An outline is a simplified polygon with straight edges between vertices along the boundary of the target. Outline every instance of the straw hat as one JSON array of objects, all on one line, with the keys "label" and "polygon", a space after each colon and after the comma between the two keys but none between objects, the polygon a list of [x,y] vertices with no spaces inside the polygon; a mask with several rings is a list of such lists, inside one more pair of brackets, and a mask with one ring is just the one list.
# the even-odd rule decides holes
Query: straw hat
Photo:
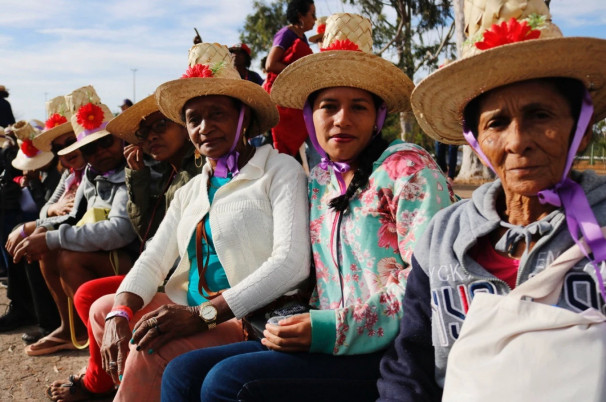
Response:
[{"label": "straw hat", "polygon": [[35,170],[43,167],[53,160],[54,156],[51,152],[45,152],[40,150],[34,146],[33,139],[40,133],[31,124],[22,120],[17,122],[12,126],[13,132],[16,136],[18,140],[19,150],[16,156],[12,161],[12,166],[19,170]]},{"label": "straw hat", "polygon": [[264,132],[276,125],[279,119],[277,108],[263,88],[257,84],[242,79],[234,66],[232,57],[227,47],[216,43],[200,43],[193,46],[189,52],[189,67],[182,78],[164,83],[157,88],[155,94],[160,111],[168,118],[184,126],[182,118],[183,108],[186,102],[195,97],[211,95],[225,95],[238,99],[255,111],[258,127],[249,134],[253,136],[259,133]]},{"label": "straw hat", "polygon": [[[420,125],[427,135],[443,143],[464,144],[462,117],[465,106],[472,100],[483,93],[504,85],[531,79],[551,77],[566,77],[576,79],[584,83],[592,97],[597,122],[606,116],[606,40],[574,37],[564,38],[558,28],[552,23],[549,11],[543,0],[529,0],[523,4],[518,0],[508,0],[505,5],[502,0],[471,1],[467,0],[465,6],[466,32],[469,38],[460,59],[441,68],[420,82],[413,92],[411,101],[414,112]],[[498,31],[513,31],[522,29],[526,25],[533,28],[520,42],[504,44],[498,41],[506,35],[498,35]],[[497,45],[491,48],[496,39]]]},{"label": "straw hat", "polygon": [[58,96],[46,102],[46,110],[48,118],[44,125],[44,131],[39,135],[34,138],[33,143],[38,149],[49,152],[51,151],[51,144],[53,140],[65,134],[73,131],[73,129],[70,121],[71,113],[67,108],[64,96]]},{"label": "straw hat", "polygon": [[308,38],[309,42],[315,43],[322,42],[326,27],[326,21],[328,17],[324,16],[322,16],[316,19],[316,34],[315,34]]},{"label": "straw hat", "polygon": [[279,74],[272,88],[271,98],[282,107],[302,109],[309,95],[320,89],[343,86],[363,89],[380,97],[386,104],[389,112],[404,111],[410,108],[409,98],[414,85],[404,72],[388,61],[371,53],[372,47],[371,23],[368,19],[356,14],[341,13],[328,16],[321,52],[304,57],[291,64]]},{"label": "straw hat", "polygon": [[153,94],[136,103],[111,120],[106,127],[107,131],[131,144],[137,144],[141,141],[135,136],[135,132],[139,129],[140,122],[153,113],[159,110],[156,100]]},{"label": "straw hat", "polygon": [[70,94],[65,96],[67,107],[72,114],[70,118],[71,124],[77,139],[77,142],[65,148],[58,152],[59,155],[65,155],[83,146],[111,134],[105,129],[108,122],[113,118],[113,114],[107,106],[101,103],[99,98],[95,90],[92,86],[85,86],[74,91]]}]

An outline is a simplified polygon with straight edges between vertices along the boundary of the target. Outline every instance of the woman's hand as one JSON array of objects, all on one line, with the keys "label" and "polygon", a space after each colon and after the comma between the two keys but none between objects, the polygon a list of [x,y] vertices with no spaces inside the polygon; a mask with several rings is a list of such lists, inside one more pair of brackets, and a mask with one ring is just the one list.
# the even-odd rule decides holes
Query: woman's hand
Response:
[{"label": "woman's hand", "polygon": [[42,255],[49,251],[46,241],[46,229],[42,227],[39,227],[30,235],[18,244],[15,248],[13,259],[15,263],[18,263],[22,257],[25,257],[29,264],[30,262],[40,260]]},{"label": "woman's hand", "polygon": [[5,247],[8,253],[13,256],[15,251],[17,247],[26,237],[22,236],[23,225],[19,225],[14,231],[9,234]]},{"label": "woman's hand", "polygon": [[132,337],[134,342],[137,346],[137,350],[152,354],[154,350],[158,350],[161,346],[173,339],[187,336],[192,334],[201,332],[208,329],[199,316],[197,307],[190,307],[172,304],[170,305],[165,305],[152,312],[145,314],[135,325]]},{"label": "woman's hand", "polygon": [[130,144],[126,145],[123,152],[129,168],[133,170],[140,170],[145,167],[143,159],[143,153],[141,147],[138,145],[134,145]]},{"label": "woman's hand", "polygon": [[75,193],[70,193],[60,199],[56,203],[49,205],[47,210],[47,214],[50,218],[50,216],[60,216],[68,214],[72,210],[74,203]]},{"label": "woman's hand", "polygon": [[311,319],[309,313],[302,313],[282,320],[276,325],[267,324],[264,333],[265,338],[261,341],[263,345],[272,350],[287,352],[308,352],[311,345]]},{"label": "woman's hand", "polygon": [[124,371],[124,367],[129,349],[128,345],[131,334],[129,323],[124,317],[114,317],[106,321],[101,348],[100,349],[102,361],[102,368],[111,376],[114,383],[119,385],[120,377]]}]

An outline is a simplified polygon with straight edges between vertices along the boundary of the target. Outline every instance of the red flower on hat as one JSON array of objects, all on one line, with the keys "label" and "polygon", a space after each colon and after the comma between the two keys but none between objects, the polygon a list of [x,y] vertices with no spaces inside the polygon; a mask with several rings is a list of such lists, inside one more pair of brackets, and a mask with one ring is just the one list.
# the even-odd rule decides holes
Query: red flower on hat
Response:
[{"label": "red flower on hat", "polygon": [[519,42],[539,38],[540,34],[540,30],[535,30],[525,21],[520,22],[514,18],[512,18],[507,22],[503,22],[500,24],[495,24],[489,29],[484,32],[482,41],[474,43],[476,47],[481,50],[485,50],[507,44]]},{"label": "red flower on hat", "polygon": [[184,75],[181,76],[181,78],[197,78],[195,77],[203,78],[207,78],[215,76],[213,70],[206,65],[201,64],[197,64],[192,67],[188,67]]},{"label": "red flower on hat", "polygon": [[58,113],[55,113],[48,118],[45,123],[45,129],[49,130],[62,124],[67,122],[67,118],[63,116]]},{"label": "red flower on hat", "polygon": [[320,24],[317,28],[317,34],[324,34],[326,29],[326,24]]},{"label": "red flower on hat", "polygon": [[325,48],[321,48],[320,51],[343,50],[356,51],[360,51],[360,50],[357,44],[348,39],[343,39],[345,40],[337,40],[332,43],[327,47]]},{"label": "red flower on hat", "polygon": [[102,109],[98,106],[91,103],[89,103],[81,107],[80,107],[77,113],[77,122],[83,127],[88,130],[96,129],[103,123],[104,113]]},{"label": "red flower on hat", "polygon": [[39,150],[34,146],[31,139],[26,139],[25,141],[24,139],[20,147],[21,151],[28,157],[33,157],[38,154]]}]

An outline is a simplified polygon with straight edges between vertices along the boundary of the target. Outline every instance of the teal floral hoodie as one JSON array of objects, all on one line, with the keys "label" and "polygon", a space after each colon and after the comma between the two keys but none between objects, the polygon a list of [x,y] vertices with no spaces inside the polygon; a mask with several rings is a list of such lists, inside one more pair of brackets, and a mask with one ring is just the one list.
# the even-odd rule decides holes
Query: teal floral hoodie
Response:
[{"label": "teal floral hoodie", "polygon": [[385,349],[397,335],[403,312],[401,307],[413,249],[416,241],[421,235],[436,212],[450,205],[456,198],[436,163],[424,149],[413,144],[394,141],[373,165],[373,171],[366,186],[358,190],[350,202],[348,210],[340,217],[328,206],[329,201],[340,194],[338,181],[331,170],[325,171],[318,167],[312,171],[309,189],[310,205],[310,231],[317,283],[311,298],[312,345],[310,351],[338,355],[363,354]]}]

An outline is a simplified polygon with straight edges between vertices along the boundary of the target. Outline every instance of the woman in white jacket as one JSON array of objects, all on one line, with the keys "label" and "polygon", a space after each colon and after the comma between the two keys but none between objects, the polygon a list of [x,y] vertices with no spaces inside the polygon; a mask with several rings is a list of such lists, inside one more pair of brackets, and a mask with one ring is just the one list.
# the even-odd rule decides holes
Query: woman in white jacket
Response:
[{"label": "woman in white jacket", "polygon": [[[197,153],[208,158],[201,174],[179,190],[156,234],[114,296],[102,298],[92,305],[90,319],[97,342],[101,343],[102,366],[120,386],[115,400],[159,400],[161,374],[169,360],[189,350],[243,340],[243,331],[239,319],[270,303],[285,294],[302,287],[309,274],[309,239],[305,173],[295,159],[278,153],[269,146],[253,148],[246,139],[270,128],[278,122],[278,110],[261,87],[241,79],[234,67],[227,47],[218,44],[200,43],[190,49],[188,70],[182,79],[165,83],[156,90],[158,105],[165,116],[186,126]],[[166,293],[155,292],[179,257],[178,265],[165,287]]]}]

